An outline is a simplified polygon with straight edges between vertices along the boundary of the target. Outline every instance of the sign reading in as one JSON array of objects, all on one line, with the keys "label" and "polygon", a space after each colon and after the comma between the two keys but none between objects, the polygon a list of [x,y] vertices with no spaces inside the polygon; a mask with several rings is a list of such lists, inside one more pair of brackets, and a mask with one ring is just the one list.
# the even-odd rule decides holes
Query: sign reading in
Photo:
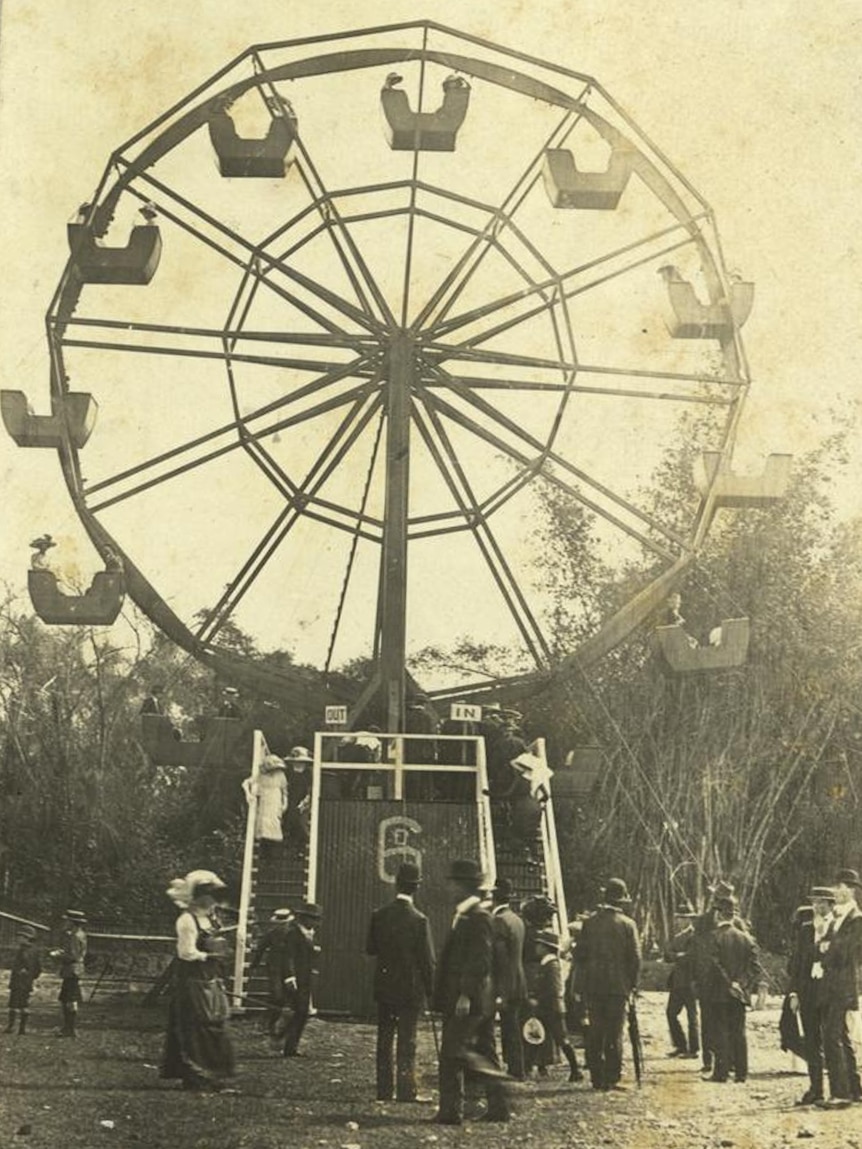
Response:
[{"label": "sign reading in", "polygon": [[461,703],[456,702],[451,704],[450,711],[450,719],[454,721],[476,723],[480,722],[482,718],[482,706],[477,704]]},{"label": "sign reading in", "polygon": [[325,724],[328,726],[347,726],[348,710],[347,705],[329,705],[325,707]]}]

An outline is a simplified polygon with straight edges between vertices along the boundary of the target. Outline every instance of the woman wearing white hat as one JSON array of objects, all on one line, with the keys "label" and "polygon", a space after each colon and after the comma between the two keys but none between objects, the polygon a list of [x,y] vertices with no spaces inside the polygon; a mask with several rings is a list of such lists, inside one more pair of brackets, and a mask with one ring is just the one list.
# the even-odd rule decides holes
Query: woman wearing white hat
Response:
[{"label": "woman wearing white hat", "polygon": [[253,797],[257,796],[257,807],[254,834],[256,839],[265,842],[279,843],[283,842],[282,819],[288,804],[288,787],[285,762],[278,756],[270,753],[265,756],[260,765],[260,771],[256,779],[247,778],[242,782],[247,801],[251,802]]},{"label": "woman wearing white hat", "polygon": [[166,892],[180,909],[176,924],[177,945],[172,974],[172,988],[165,1048],[161,1076],[170,1079],[180,1079],[185,1090],[219,1089],[224,1078],[233,1075],[234,1057],[228,1025],[229,1005],[221,974],[220,959],[227,954],[227,944],[219,934],[211,913],[226,886],[213,872],[196,869],[180,879],[174,879]]}]

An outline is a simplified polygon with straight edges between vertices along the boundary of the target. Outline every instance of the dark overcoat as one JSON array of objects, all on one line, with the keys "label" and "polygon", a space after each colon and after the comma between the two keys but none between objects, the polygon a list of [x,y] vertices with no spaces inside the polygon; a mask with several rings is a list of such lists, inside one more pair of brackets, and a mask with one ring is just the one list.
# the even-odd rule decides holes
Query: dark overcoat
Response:
[{"label": "dark overcoat", "polygon": [[392,902],[372,912],[365,951],[376,958],[373,992],[376,1001],[394,1007],[421,1006],[424,998],[430,1001],[433,991],[434,957],[433,942],[427,917],[407,898],[397,898]]},{"label": "dark overcoat", "polygon": [[604,996],[628,996],[636,987],[640,969],[641,953],[639,936],[635,922],[614,905],[601,906],[584,923],[575,955],[575,988],[587,997]]},{"label": "dark overcoat", "polygon": [[434,998],[434,1007],[445,1016],[454,1016],[457,998],[463,994],[470,1000],[470,1015],[486,1017],[492,1015],[494,1008],[493,959],[494,926],[490,913],[477,902],[459,915],[444,944],[437,971]]}]

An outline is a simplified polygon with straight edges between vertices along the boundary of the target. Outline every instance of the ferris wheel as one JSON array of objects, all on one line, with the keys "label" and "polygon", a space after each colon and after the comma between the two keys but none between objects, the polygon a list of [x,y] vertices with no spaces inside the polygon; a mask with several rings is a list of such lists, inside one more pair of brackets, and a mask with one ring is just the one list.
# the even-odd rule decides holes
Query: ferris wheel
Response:
[{"label": "ferris wheel", "polygon": [[[30,589],[52,621],[110,622],[127,593],[174,641],[234,681],[289,697],[307,673],[263,670],[227,641],[232,621],[270,645],[298,646],[298,660],[325,670],[361,653],[372,655],[373,673],[358,706],[378,696],[391,729],[402,728],[407,654],[423,643],[487,629],[522,654],[508,685],[517,690],[602,656],[641,624],[691,565],[718,505],[759,505],[780,495],[787,478],[782,456],[753,480],[733,475],[729,462],[749,380],[740,332],[752,305],[753,287],[728,275],[711,208],[613,98],[589,76],[427,21],[252,46],[114,151],[93,194],[68,223],[69,257],[47,314],[52,415],[35,415],[21,392],[3,393],[5,425],[21,445],[56,447],[74,506],[107,567],[84,597],[65,596],[37,571]],[[553,649],[536,580],[533,534],[542,488],[558,492],[586,511],[600,552],[621,562],[648,553],[653,574],[637,594],[560,661]],[[709,412],[696,423],[705,454],[698,499],[666,519],[649,507],[648,478],[689,410]],[[490,683],[457,684],[459,697],[482,697]]]}]

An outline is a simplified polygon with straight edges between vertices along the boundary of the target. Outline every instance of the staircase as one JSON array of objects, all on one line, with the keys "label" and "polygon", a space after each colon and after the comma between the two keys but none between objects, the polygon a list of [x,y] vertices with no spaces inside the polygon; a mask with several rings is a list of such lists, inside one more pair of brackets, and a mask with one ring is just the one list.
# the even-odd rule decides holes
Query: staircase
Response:
[{"label": "staircase", "polygon": [[[567,938],[567,911],[557,841],[553,804],[549,786],[545,791],[547,798],[542,804],[542,814],[533,842],[528,844],[513,834],[509,821],[507,808],[492,803],[492,820],[497,876],[508,878],[521,902],[538,895],[546,895],[557,907],[557,930],[561,937]],[[547,767],[545,739],[539,738],[528,749]]]},{"label": "staircase", "polygon": [[252,1011],[264,1008],[268,993],[265,961],[261,962],[253,972],[249,970],[250,957],[258,941],[269,926],[273,910],[285,907],[295,909],[306,900],[307,878],[307,853],[299,854],[286,845],[264,844],[254,841],[252,869],[246,929],[246,941],[240,986],[243,1010]]},{"label": "staircase", "polygon": [[[267,997],[266,963],[261,963],[253,972],[249,972],[249,961],[256,945],[269,925],[273,910],[288,907],[295,910],[307,898],[308,882],[308,857],[306,849],[299,853],[287,843],[262,843],[254,837],[258,799],[253,795],[248,804],[241,892],[234,963],[232,1002],[235,1012],[264,1009]],[[262,759],[268,751],[262,733],[255,730],[251,780],[256,781]]]}]

